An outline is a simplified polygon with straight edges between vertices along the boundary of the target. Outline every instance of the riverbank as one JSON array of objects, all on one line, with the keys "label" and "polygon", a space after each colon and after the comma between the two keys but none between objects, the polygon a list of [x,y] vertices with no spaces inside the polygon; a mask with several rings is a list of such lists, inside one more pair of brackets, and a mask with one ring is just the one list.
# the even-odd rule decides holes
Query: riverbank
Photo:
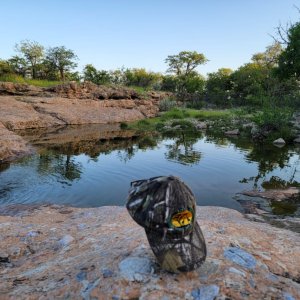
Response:
[{"label": "riverbank", "polygon": [[197,207],[198,221],[204,234],[208,249],[207,260],[201,268],[193,272],[182,274],[170,274],[161,270],[157,264],[149,246],[143,229],[134,222],[123,207],[104,207],[87,209],[57,206],[16,207],[2,211],[0,218],[1,241],[0,246],[0,290],[2,299],[63,299],[67,298],[102,299],[196,299],[223,299],[227,297],[231,299],[298,299],[300,295],[300,260],[300,242],[298,234],[282,229],[275,228],[267,224],[254,222],[245,219],[239,212],[229,209],[217,207]]},{"label": "riverbank", "polygon": [[[162,133],[171,132],[175,132],[179,130],[190,131],[206,130],[206,133],[222,137],[243,137],[258,143],[266,143],[273,144],[278,147],[282,147],[286,144],[300,144],[300,112],[294,112],[282,113],[280,116],[280,112],[267,109],[261,111],[257,109],[251,108],[213,109],[196,109],[174,108],[166,112],[162,113],[157,117],[146,120],[141,120],[127,124],[123,122],[122,127],[142,131],[157,131]],[[285,119],[280,123],[277,119]],[[269,120],[272,116],[273,120]]]},{"label": "riverbank", "polygon": [[127,88],[100,86],[89,83],[78,84],[72,83],[46,88],[35,87],[24,84],[17,84],[6,82],[0,82],[0,162],[9,161],[28,154],[32,153],[33,149],[30,144],[23,140],[15,131],[19,130],[41,128],[48,128],[58,126],[90,124],[102,124],[122,122],[130,122],[156,116],[159,111],[159,102],[167,96],[167,93],[161,93],[151,92],[144,94],[139,94],[134,90]]},{"label": "riverbank", "polygon": [[[253,121],[253,116],[246,109],[214,110],[173,109],[164,113],[160,112],[161,104],[169,101],[170,93],[152,91],[140,93],[130,88],[114,86],[100,86],[87,82],[80,84],[74,82],[50,87],[39,87],[8,82],[0,82],[0,162],[10,161],[34,152],[34,147],[20,136],[18,130],[45,128],[59,128],[69,125],[104,124],[121,123],[121,128],[127,128],[138,131],[150,131],[169,132],[188,129],[197,130],[205,130],[209,133],[218,134],[222,136],[241,136],[259,141],[268,138],[270,142],[274,141],[275,145],[281,146],[287,143],[300,143],[300,114],[296,112],[291,120],[292,130],[290,124],[273,133],[269,126],[260,128]],[[285,134],[288,140],[282,141]]]}]

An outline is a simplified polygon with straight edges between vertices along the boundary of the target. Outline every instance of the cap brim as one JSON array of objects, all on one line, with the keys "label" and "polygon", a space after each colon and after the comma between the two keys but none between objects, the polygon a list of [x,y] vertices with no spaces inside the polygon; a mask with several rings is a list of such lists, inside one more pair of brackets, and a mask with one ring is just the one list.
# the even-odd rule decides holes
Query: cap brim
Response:
[{"label": "cap brim", "polygon": [[206,247],[204,237],[199,225],[196,220],[193,225],[193,229],[190,233],[181,236],[177,234],[175,239],[171,232],[164,234],[158,231],[153,230],[145,229],[149,243],[158,261],[162,268],[171,272],[182,272],[191,271],[199,267],[204,261],[206,257]]}]

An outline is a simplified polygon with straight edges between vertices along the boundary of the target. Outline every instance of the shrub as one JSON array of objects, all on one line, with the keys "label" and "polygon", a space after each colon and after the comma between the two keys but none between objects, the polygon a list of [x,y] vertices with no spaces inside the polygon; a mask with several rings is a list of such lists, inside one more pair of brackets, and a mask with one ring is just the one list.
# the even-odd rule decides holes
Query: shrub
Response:
[{"label": "shrub", "polygon": [[173,108],[173,109],[165,113],[162,117],[163,120],[174,119],[184,119],[184,118],[189,116],[186,112],[185,110],[181,110],[177,108]]},{"label": "shrub", "polygon": [[176,107],[177,105],[176,101],[174,99],[170,98],[166,98],[162,100],[161,100],[159,104],[159,110],[162,111],[168,111]]},{"label": "shrub", "polygon": [[253,116],[253,120],[259,128],[261,128],[271,130],[278,130],[289,125],[292,115],[292,114],[291,110],[287,108],[269,107],[264,107],[264,109]]},{"label": "shrub", "polygon": [[124,74],[125,80],[126,85],[131,86],[144,87],[142,88],[151,87],[157,83],[161,80],[161,74],[152,72],[149,72],[142,68],[136,68],[132,69],[129,69],[125,70]]},{"label": "shrub", "polygon": [[164,123],[160,122],[156,124],[155,129],[159,131],[163,129],[165,125]]}]

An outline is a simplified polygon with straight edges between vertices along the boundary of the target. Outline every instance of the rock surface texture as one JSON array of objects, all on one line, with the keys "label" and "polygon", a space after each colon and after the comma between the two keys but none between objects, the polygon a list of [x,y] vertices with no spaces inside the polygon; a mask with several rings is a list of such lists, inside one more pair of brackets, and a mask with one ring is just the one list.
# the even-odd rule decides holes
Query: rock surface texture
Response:
[{"label": "rock surface texture", "polygon": [[198,207],[198,221],[204,233],[208,250],[207,261],[197,270],[189,273],[171,274],[160,269],[147,242],[144,230],[131,219],[124,207],[107,207],[83,209],[55,206],[41,206],[27,210],[23,207],[12,210],[6,209],[6,215],[0,216],[0,289],[1,299],[214,299],[300,299],[300,239],[297,233],[273,227],[267,224],[252,222],[246,219],[238,212],[230,209],[214,207]]},{"label": "rock surface texture", "polygon": [[23,156],[32,152],[33,152],[33,150],[31,146],[24,140],[18,135],[9,130],[0,122],[0,163],[3,161],[7,161],[11,159],[12,157],[15,158]]},{"label": "rock surface texture", "polygon": [[[5,139],[1,139],[0,150],[0,160],[7,160],[16,158],[21,154],[25,154],[29,152],[27,145],[22,139],[18,139],[16,134],[12,131],[33,128],[47,128],[55,126],[91,124],[103,124],[121,122],[129,122],[142,119],[146,117],[155,117],[159,111],[159,102],[168,94],[150,92],[142,96],[133,90],[128,88],[98,86],[91,83],[85,83],[79,84],[72,82],[71,83],[49,88],[41,88],[30,86],[26,84],[17,84],[5,82],[0,82],[0,136],[5,135]],[[14,155],[15,151],[18,155]]]}]

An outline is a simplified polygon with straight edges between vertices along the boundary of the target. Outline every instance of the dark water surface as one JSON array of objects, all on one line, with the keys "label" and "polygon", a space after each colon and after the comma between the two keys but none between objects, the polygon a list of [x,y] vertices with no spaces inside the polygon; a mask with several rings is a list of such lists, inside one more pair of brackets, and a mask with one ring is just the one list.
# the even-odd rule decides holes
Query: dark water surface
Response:
[{"label": "dark water surface", "polygon": [[240,205],[234,198],[235,194],[245,190],[260,189],[299,184],[300,180],[299,153],[299,148],[254,145],[251,141],[244,141],[240,139],[209,136],[201,132],[191,133],[179,131],[163,135],[152,133],[140,136],[131,131],[122,131],[118,129],[118,125],[91,125],[76,127],[54,128],[43,131],[39,130],[20,132],[24,138],[37,147],[37,154],[20,160],[13,163],[0,165],[0,205],[43,203],[65,204],[80,207],[94,207],[106,205],[124,205],[131,181],[161,175],[175,175],[181,177],[191,188],[195,195],[199,205],[213,205],[227,207],[242,210]]}]

